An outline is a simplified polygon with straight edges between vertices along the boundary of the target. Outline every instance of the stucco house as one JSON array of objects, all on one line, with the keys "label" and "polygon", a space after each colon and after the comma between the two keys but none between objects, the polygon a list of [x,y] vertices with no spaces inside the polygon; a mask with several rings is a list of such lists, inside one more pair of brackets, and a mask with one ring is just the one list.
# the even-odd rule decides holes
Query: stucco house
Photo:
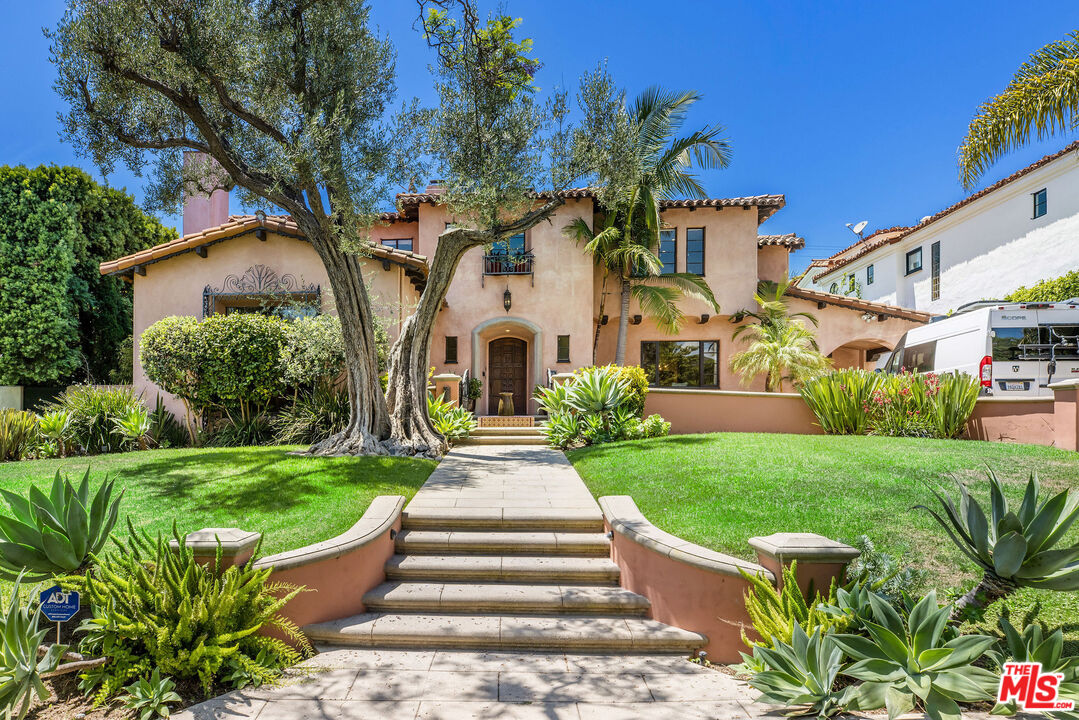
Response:
[{"label": "stucco house", "polygon": [[[474,248],[462,259],[434,330],[430,363],[438,372],[481,379],[484,393],[475,410],[481,415],[497,413],[499,393],[511,392],[517,414],[535,414],[534,386],[549,384],[550,376],[593,364],[592,345],[597,322],[602,326],[596,361],[602,364],[614,359],[619,307],[616,296],[608,296],[605,317],[599,317],[602,276],[591,257],[562,229],[578,216],[592,224],[597,208],[592,191],[579,189],[564,192],[565,203],[552,218],[496,248]],[[188,197],[184,211],[184,235],[175,241],[102,264],[101,273],[122,276],[134,284],[134,385],[150,399],[161,392],[148,381],[138,361],[138,337],[152,323],[171,314],[193,316],[272,309],[285,315],[311,308],[333,312],[332,294],[321,261],[289,217],[228,214],[228,196],[221,191],[212,197]],[[805,245],[797,235],[761,235],[758,227],[786,204],[782,194],[750,197],[663,201],[661,260],[676,271],[702,274],[722,308],[719,315],[700,300],[683,300],[687,320],[677,337],[665,334],[634,304],[630,309],[626,362],[643,366],[656,386],[742,390],[739,379],[728,370],[728,358],[742,347],[731,339],[741,310],[755,308],[753,297],[758,281],[786,279],[790,253]],[[423,192],[398,194],[396,212],[385,213],[374,231],[366,275],[376,310],[386,321],[391,337],[418,300],[439,235],[454,220],[439,200],[440,188],[433,184]],[[811,311],[819,317],[818,342],[839,367],[864,365],[876,350],[892,347],[906,329],[929,319],[921,312],[793,287],[789,297],[793,311]],[[763,390],[763,377],[748,389]]]},{"label": "stucco house", "polygon": [[1000,299],[1015,289],[1079,269],[1079,141],[1053,153],[909,227],[893,227],[877,231],[826,259],[814,260],[798,285],[823,291],[855,294],[865,299],[942,314],[979,300]]}]

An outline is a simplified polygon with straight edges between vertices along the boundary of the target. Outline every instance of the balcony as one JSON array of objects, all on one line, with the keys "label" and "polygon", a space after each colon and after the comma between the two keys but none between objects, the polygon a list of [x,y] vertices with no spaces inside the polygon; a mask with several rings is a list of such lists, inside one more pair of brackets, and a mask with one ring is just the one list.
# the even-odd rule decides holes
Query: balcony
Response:
[{"label": "balcony", "polygon": [[530,252],[512,254],[500,253],[484,255],[484,276],[501,275],[529,275],[533,274],[534,255]]}]

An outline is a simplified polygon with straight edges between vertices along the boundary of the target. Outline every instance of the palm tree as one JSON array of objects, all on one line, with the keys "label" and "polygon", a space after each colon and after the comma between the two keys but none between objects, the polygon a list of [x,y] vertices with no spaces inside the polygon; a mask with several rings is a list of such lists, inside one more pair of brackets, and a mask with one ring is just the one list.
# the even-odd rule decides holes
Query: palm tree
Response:
[{"label": "palm tree", "polygon": [[631,298],[636,298],[643,312],[656,321],[661,330],[670,334],[677,332],[685,317],[677,302],[686,295],[703,299],[718,313],[719,307],[710,288],[701,276],[685,273],[662,273],[663,266],[656,253],[659,243],[659,201],[675,197],[704,198],[706,192],[689,169],[694,165],[703,169],[726,168],[730,161],[730,144],[721,135],[724,129],[720,125],[709,126],[681,137],[676,136],[685,120],[687,109],[701,97],[695,91],[673,92],[654,86],[641,93],[629,109],[636,135],[635,174],[637,179],[626,196],[616,199],[607,209],[602,228],[597,233],[580,217],[566,227],[566,233],[581,241],[603,269],[600,316],[594,340],[593,360],[601,326],[608,278],[613,275],[619,284],[620,314],[615,364],[624,364]]},{"label": "palm tree", "polygon": [[1039,140],[1074,128],[1079,121],[1079,31],[1073,31],[1065,39],[1053,42],[1036,52],[1017,71],[1003,92],[984,103],[970,124],[967,135],[959,150],[959,164],[962,183],[971,190],[981,175],[1004,154],[1028,142],[1033,132]]},{"label": "palm tree", "polygon": [[801,319],[805,319],[817,327],[818,320],[810,313],[790,313],[784,298],[786,290],[791,283],[789,279],[780,283],[764,281],[759,284],[755,299],[760,309],[756,312],[742,311],[735,317],[754,317],[758,322],[739,327],[732,336],[736,339],[742,338],[750,344],[747,349],[732,356],[729,363],[731,370],[739,374],[743,385],[747,385],[761,374],[766,374],[766,389],[771,392],[783,391],[783,382],[800,383],[826,370],[830,362],[819,352],[814,333]]}]

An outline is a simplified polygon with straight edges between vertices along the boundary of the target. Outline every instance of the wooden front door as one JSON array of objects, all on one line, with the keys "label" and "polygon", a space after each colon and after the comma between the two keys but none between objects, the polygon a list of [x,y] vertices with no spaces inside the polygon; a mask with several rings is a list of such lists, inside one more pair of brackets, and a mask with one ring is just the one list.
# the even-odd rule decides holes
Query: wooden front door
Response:
[{"label": "wooden front door", "polygon": [[498,415],[499,393],[506,392],[513,392],[514,412],[518,415],[528,415],[526,388],[526,341],[514,338],[500,338],[489,343],[489,415]]}]

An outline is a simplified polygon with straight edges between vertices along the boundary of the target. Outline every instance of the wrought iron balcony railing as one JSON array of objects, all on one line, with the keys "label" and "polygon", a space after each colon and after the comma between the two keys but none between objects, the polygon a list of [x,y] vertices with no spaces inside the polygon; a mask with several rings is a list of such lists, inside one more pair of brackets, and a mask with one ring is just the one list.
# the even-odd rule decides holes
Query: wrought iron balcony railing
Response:
[{"label": "wrought iron balcony railing", "polygon": [[484,256],[484,275],[528,275],[533,274],[534,256],[531,252],[512,254],[488,254]]}]

